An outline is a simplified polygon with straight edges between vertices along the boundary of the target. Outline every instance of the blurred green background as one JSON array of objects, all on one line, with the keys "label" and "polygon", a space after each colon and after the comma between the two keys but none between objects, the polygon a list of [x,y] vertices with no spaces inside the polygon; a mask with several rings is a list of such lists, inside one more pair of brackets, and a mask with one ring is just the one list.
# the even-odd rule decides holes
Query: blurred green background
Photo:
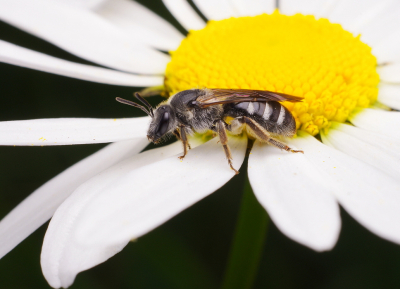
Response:
[{"label": "blurred green background", "polygon": [[[221,189],[188,209],[152,232],[140,238],[107,262],[79,275],[71,288],[97,288],[219,288],[222,281],[237,218],[245,177],[245,167],[242,172]],[[342,210],[342,231],[337,245],[331,252],[317,253],[292,241],[281,234],[272,223],[266,237],[260,266],[253,288],[400,288],[400,246],[381,239],[364,229]],[[63,77],[0,63],[0,121],[45,118],[72,117],[115,118],[143,115],[139,110],[116,103],[115,97],[131,98],[134,89],[94,83]],[[105,145],[88,145],[47,147],[0,147],[0,217],[2,217],[39,186],[73,164]],[[0,289],[50,288],[41,273],[39,260],[42,240],[48,224],[45,224],[0,261]],[[88,63],[48,43],[4,23],[0,22],[0,39],[57,57],[81,63]],[[184,31],[159,1],[139,1]],[[161,101],[161,97],[154,97],[149,101],[154,105]]]}]

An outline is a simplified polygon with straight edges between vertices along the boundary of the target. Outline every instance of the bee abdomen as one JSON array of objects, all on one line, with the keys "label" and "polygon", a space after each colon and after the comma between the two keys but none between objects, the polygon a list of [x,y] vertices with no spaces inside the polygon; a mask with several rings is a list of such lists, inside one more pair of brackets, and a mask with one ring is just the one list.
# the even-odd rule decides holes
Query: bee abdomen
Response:
[{"label": "bee abdomen", "polygon": [[281,134],[287,136],[291,136],[295,133],[296,129],[295,121],[292,114],[285,107],[279,103],[274,101],[266,102],[266,106],[262,117],[265,121],[269,131],[274,133]]},{"label": "bee abdomen", "polygon": [[271,122],[276,123],[279,125],[283,124],[284,121],[288,114],[283,106],[277,102],[267,102],[264,110],[263,114],[258,116],[262,116],[264,120],[267,120]]},{"label": "bee abdomen", "polygon": [[275,123],[279,125],[283,124],[284,121],[287,114],[283,106],[277,102],[273,101],[269,102],[244,102],[238,103],[234,105],[235,109],[244,110],[248,116],[256,116],[261,117],[265,120]]},{"label": "bee abdomen", "polygon": [[266,102],[243,102],[232,104],[226,105],[226,114],[233,117],[236,117],[244,115],[249,117],[257,121],[261,125],[268,131],[275,134],[286,136],[293,136],[296,131],[296,124],[294,119],[291,113],[282,105],[278,102],[274,101],[270,101]]}]

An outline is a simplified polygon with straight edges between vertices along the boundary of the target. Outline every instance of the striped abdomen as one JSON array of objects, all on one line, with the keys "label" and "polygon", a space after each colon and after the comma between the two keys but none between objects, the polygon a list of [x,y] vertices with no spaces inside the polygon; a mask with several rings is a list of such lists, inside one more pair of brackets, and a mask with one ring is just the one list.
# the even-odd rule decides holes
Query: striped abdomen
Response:
[{"label": "striped abdomen", "polygon": [[296,131],[295,121],[291,113],[282,105],[278,102],[274,101],[267,102],[248,102],[234,103],[225,105],[224,110],[226,116],[234,117],[245,116],[251,118],[261,125],[269,132],[280,135],[289,136],[293,136]]}]

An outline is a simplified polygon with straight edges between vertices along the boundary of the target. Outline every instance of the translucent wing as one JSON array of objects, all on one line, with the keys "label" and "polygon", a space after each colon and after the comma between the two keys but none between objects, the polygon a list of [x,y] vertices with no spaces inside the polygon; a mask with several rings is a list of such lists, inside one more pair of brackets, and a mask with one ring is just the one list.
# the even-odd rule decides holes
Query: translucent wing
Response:
[{"label": "translucent wing", "polygon": [[251,101],[256,102],[278,101],[279,102],[287,101],[292,102],[298,102],[303,101],[301,97],[294,96],[265,90],[258,90],[236,89],[207,89],[207,93],[196,100],[196,104],[202,108],[205,108],[209,106],[220,104],[234,103],[243,102],[247,102]]}]

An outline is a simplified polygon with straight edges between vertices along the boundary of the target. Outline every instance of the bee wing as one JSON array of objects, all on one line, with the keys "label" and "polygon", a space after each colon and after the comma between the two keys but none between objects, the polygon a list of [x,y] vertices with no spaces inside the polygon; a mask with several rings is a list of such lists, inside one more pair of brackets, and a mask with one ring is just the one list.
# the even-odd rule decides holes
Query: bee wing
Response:
[{"label": "bee wing", "polygon": [[301,97],[294,96],[281,93],[274,92],[266,90],[258,90],[236,89],[208,89],[212,92],[199,97],[196,101],[201,108],[205,108],[209,106],[221,104],[233,103],[253,101],[255,102],[260,101],[258,102],[276,101],[281,102],[285,101],[294,102],[298,102],[303,101]]}]

